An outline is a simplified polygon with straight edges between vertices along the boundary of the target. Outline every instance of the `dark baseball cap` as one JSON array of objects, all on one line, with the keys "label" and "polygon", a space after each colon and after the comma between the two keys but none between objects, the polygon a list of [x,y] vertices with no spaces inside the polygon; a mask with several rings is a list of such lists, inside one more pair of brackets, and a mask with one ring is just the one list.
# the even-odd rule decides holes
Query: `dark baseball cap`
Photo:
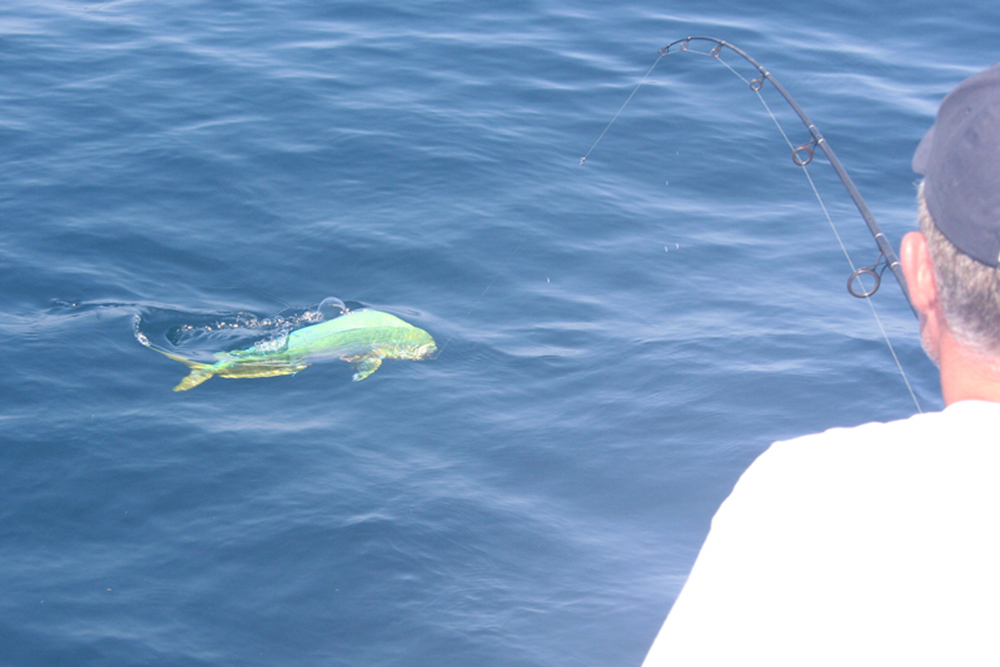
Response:
[{"label": "dark baseball cap", "polygon": [[939,229],[961,252],[991,267],[1000,267],[1000,62],[991,67],[965,80],[946,96],[939,109],[935,123],[920,142],[912,162],[914,171],[924,175],[924,194],[929,211]]}]

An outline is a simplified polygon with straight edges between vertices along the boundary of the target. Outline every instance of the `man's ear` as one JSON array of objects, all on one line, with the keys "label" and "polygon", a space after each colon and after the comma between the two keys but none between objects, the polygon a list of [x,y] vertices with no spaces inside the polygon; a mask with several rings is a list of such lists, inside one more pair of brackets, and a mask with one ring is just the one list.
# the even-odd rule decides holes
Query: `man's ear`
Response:
[{"label": "man's ear", "polygon": [[900,251],[900,260],[904,275],[906,279],[912,305],[921,315],[926,317],[937,314],[938,305],[938,293],[928,246],[925,236],[921,232],[913,231],[906,234],[902,240]]}]

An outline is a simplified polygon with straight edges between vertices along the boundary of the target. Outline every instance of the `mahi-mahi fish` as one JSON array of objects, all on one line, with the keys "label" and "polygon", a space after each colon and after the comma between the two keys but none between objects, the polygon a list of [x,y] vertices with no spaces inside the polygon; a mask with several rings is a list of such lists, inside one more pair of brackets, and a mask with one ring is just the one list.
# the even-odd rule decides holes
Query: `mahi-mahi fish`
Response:
[{"label": "mahi-mahi fish", "polygon": [[276,340],[259,343],[246,349],[216,353],[216,363],[201,363],[146,344],[162,354],[189,367],[191,371],[173,390],[186,391],[217,375],[224,378],[253,378],[295,374],[309,366],[312,361],[328,358],[339,358],[352,364],[354,368],[353,380],[358,381],[367,377],[377,370],[385,358],[419,360],[429,357],[437,350],[435,342],[428,333],[390,314],[375,310],[360,310],[349,312],[337,318],[295,330]]}]

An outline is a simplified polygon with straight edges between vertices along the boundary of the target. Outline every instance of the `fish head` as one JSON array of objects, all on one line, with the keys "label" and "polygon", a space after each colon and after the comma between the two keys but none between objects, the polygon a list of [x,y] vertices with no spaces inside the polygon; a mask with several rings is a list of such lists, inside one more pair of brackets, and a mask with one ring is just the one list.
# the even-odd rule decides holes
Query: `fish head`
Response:
[{"label": "fish head", "polygon": [[401,346],[400,357],[412,360],[419,360],[428,358],[434,354],[438,349],[434,340],[426,331],[414,327],[405,345]]},{"label": "fish head", "polygon": [[415,359],[423,359],[432,357],[436,353],[438,349],[434,341],[433,340],[416,348],[415,353]]}]

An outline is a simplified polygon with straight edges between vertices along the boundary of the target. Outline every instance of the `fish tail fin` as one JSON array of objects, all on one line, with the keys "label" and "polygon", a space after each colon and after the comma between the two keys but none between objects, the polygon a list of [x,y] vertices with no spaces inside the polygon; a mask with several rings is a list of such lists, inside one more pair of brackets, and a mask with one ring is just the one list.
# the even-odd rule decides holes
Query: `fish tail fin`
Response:
[{"label": "fish tail fin", "polygon": [[158,352],[171,359],[184,364],[191,369],[190,374],[183,379],[180,383],[173,388],[174,392],[188,390],[208,380],[215,374],[216,370],[214,365],[199,362],[177,355],[147,344],[146,346]]},{"label": "fish tail fin", "polygon": [[185,391],[201,384],[211,378],[215,373],[214,369],[211,365],[205,364],[199,364],[199,367],[192,366],[191,373],[187,376],[177,385],[173,389],[174,392]]}]

